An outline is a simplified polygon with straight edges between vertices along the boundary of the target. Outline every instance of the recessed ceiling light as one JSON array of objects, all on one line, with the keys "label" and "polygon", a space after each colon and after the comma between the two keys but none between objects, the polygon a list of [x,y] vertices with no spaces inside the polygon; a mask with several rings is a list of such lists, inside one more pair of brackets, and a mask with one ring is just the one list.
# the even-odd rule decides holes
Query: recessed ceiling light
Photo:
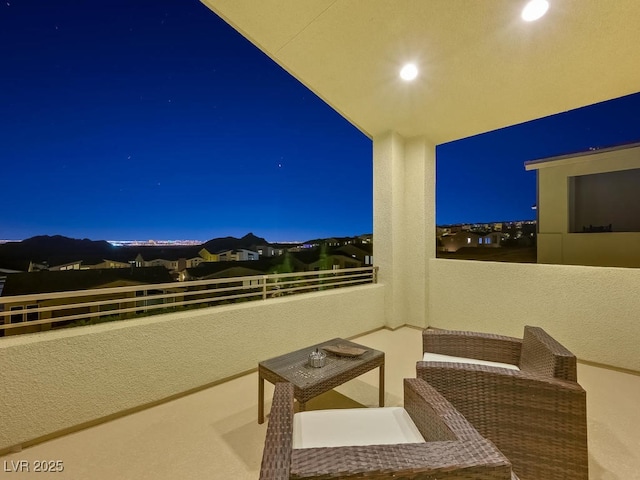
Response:
[{"label": "recessed ceiling light", "polygon": [[411,63],[410,63],[403,66],[400,72],[400,76],[403,80],[407,81],[411,81],[415,79],[416,78],[418,74],[418,70],[415,64]]},{"label": "recessed ceiling light", "polygon": [[529,22],[534,21],[542,17],[547,11],[549,7],[549,2],[546,0],[530,0],[524,8],[521,15],[522,19]]}]

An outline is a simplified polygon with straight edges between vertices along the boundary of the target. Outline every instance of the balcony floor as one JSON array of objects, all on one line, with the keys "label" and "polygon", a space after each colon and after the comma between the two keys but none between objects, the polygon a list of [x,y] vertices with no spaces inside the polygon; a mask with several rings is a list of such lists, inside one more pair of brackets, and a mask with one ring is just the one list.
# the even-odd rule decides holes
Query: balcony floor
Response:
[{"label": "balcony floor", "polygon": [[[252,373],[190,395],[1,457],[4,475],[14,461],[27,460],[32,470],[35,460],[61,460],[64,464],[64,472],[55,474],[11,473],[10,478],[101,479],[161,480],[188,479],[257,479],[266,425],[257,425],[257,373]],[[640,480],[640,416],[637,409],[640,396],[640,376],[579,364],[578,380],[588,393],[590,480]],[[359,337],[355,341],[386,352],[386,405],[402,405],[402,378],[415,376],[415,361],[422,356],[420,331],[412,328],[402,328],[395,331],[382,330]],[[378,371],[372,371],[308,403],[309,409],[340,406],[377,405]],[[267,381],[266,398],[271,398],[273,388]]]}]

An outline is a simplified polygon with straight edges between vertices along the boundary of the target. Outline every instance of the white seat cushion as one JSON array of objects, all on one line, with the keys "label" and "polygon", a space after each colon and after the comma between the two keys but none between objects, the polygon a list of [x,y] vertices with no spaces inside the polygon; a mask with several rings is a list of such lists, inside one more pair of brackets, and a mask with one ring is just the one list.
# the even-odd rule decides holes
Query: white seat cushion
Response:
[{"label": "white seat cushion", "polygon": [[470,358],[460,357],[438,354],[429,352],[425,352],[423,356],[423,361],[440,362],[461,363],[483,365],[504,368],[515,370],[520,370],[518,366],[512,364],[474,359]]},{"label": "white seat cushion", "polygon": [[293,448],[299,449],[306,448],[391,444],[424,442],[424,439],[404,408],[400,407],[383,407],[376,408],[338,409],[301,412],[294,415],[293,426]]}]

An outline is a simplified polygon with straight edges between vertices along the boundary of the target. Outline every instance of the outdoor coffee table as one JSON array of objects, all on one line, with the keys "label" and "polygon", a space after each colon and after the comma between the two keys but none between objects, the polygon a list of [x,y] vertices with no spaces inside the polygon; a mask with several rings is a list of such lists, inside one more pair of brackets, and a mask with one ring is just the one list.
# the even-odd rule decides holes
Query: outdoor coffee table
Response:
[{"label": "outdoor coffee table", "polygon": [[[258,369],[258,423],[262,424],[264,420],[264,379],[274,384],[278,382],[291,382],[294,386],[294,397],[299,403],[299,410],[303,412],[307,401],[371,370],[379,368],[379,406],[384,407],[384,370],[385,356],[384,352],[380,351],[339,338],[334,339],[260,362]],[[363,349],[368,351],[357,357],[340,356],[327,352],[325,365],[319,368],[315,368],[308,365],[309,354],[317,348],[321,349],[325,346],[334,346],[339,344]]]}]

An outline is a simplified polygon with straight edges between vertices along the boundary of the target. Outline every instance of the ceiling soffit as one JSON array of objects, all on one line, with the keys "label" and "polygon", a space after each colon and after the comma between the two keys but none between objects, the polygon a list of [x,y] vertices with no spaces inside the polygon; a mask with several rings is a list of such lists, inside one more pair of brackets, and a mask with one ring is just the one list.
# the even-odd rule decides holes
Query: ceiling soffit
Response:
[{"label": "ceiling soffit", "polygon": [[[203,0],[206,4],[277,62],[370,137],[393,130],[407,137],[423,135],[438,144],[637,92],[640,87],[640,3],[636,0],[553,0],[546,16],[536,22],[528,23],[519,19],[524,0],[493,0],[486,2],[467,0],[338,0],[330,1],[268,0]],[[398,78],[399,69],[407,60],[417,63],[421,71],[418,79],[410,84]]]}]

